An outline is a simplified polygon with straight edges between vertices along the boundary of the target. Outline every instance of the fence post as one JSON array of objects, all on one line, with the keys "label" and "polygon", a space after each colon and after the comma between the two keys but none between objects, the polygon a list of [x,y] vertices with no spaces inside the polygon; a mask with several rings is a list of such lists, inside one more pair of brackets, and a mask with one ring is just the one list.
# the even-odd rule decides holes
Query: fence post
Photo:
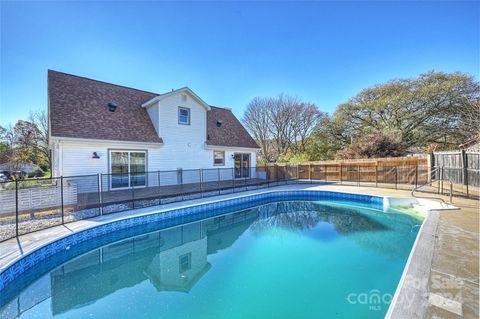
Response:
[{"label": "fence post", "polygon": [[443,191],[443,187],[444,171],[444,166],[442,165],[440,172],[440,179],[441,191],[442,196],[444,192]]},{"label": "fence post", "polygon": [[181,175],[180,176],[180,195],[183,201],[184,199],[183,182],[183,168],[179,170],[177,168],[177,174]]},{"label": "fence post", "polygon": [[397,189],[398,177],[397,165],[396,167],[395,165],[395,189]]},{"label": "fence post", "polygon": [[441,169],[442,168],[438,167],[437,168],[435,172],[436,177],[437,181],[437,194],[440,194],[440,173],[439,173]]},{"label": "fence post", "polygon": [[63,182],[63,176],[61,176],[60,179],[61,196],[61,216],[62,226],[64,223],[64,203]]},{"label": "fence post", "polygon": [[416,165],[415,168],[415,189],[418,185],[418,165]]},{"label": "fence post", "polygon": [[102,174],[100,173],[98,174],[97,175],[97,181],[98,193],[100,209],[100,216],[104,215],[103,214],[103,197],[102,188],[103,190],[102,183]]},{"label": "fence post", "polygon": [[278,172],[278,166],[275,162],[275,170],[276,182],[276,186],[278,186],[279,179]]},{"label": "fence post", "polygon": [[463,150],[461,151],[462,163],[462,181],[464,186],[465,184],[466,188],[466,192],[467,198],[469,197],[469,193],[468,176],[468,158],[466,153],[465,150]]},{"label": "fence post", "polygon": [[[132,192],[132,209],[135,209],[135,197],[134,188],[135,186],[133,182],[131,186]],[[130,173],[128,174],[130,181],[131,184],[131,175]]]},{"label": "fence post", "polygon": [[296,175],[297,185],[299,181],[299,165],[301,164],[297,164]]},{"label": "fence post", "polygon": [[360,165],[357,165],[357,186],[360,186]]},{"label": "fence post", "polygon": [[201,196],[203,199],[203,169],[199,169],[200,179],[200,188]]},{"label": "fence post", "polygon": [[343,183],[342,180],[343,182],[342,166],[342,162],[340,162],[340,165],[339,163],[338,168],[340,172],[340,185],[344,184]]},{"label": "fence post", "polygon": [[450,189],[449,200],[450,204],[452,203],[453,189],[453,184],[450,180],[450,184],[449,187],[450,185]]},{"label": "fence post", "polygon": [[270,187],[270,183],[269,183],[271,175],[270,177],[270,171],[268,169],[267,164],[265,164],[265,175],[267,183],[267,187],[268,189]]},{"label": "fence post", "polygon": [[312,182],[311,171],[311,162],[309,162],[308,167],[308,178],[310,181],[311,182]]},{"label": "fence post", "polygon": [[378,187],[378,162],[376,162],[375,169],[375,187]]},{"label": "fence post", "polygon": [[427,182],[428,182],[432,181],[435,177],[433,173],[434,173],[435,163],[435,157],[433,152],[429,153],[429,154],[427,162],[428,170]]},{"label": "fence post", "polygon": [[158,181],[159,195],[160,199],[159,197],[159,204],[163,203],[162,202],[162,197],[161,182],[161,172],[162,171],[158,170]]},{"label": "fence post", "polygon": [[16,214],[16,235],[18,238],[19,234],[19,210],[18,193],[18,179],[15,179],[15,196]]},{"label": "fence post", "polygon": [[325,163],[324,167],[325,175],[325,182],[329,181],[328,180],[328,167]]},{"label": "fence post", "polygon": [[284,174],[285,178],[285,184],[288,184],[289,176],[289,165],[287,164],[285,164]]}]

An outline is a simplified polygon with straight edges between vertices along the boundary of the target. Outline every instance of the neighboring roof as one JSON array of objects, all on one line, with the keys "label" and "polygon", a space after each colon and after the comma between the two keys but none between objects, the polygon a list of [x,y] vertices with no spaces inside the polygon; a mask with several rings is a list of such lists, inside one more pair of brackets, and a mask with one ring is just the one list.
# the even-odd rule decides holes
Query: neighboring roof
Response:
[{"label": "neighboring roof", "polygon": [[[172,93],[187,92],[207,108],[207,134],[206,145],[248,148],[260,148],[234,115],[229,109],[210,106],[198,97],[193,91],[186,87],[163,94],[159,94],[135,89],[51,70],[48,70],[48,89],[50,126],[51,136],[90,139],[163,143],[162,139],[158,135],[151,121],[145,106]],[[118,106],[115,112],[109,112],[108,103],[114,103]],[[220,127],[216,123],[220,121],[222,123]]]},{"label": "neighboring roof", "polygon": [[199,103],[207,110],[211,110],[211,106],[209,105],[204,101],[194,92],[189,88],[187,87],[182,87],[184,88],[177,89],[167,93],[162,94],[142,104],[142,107],[147,107],[154,103],[155,103],[169,96],[181,93],[187,93],[192,97]]},{"label": "neighboring roof", "polygon": [[[207,140],[205,144],[215,146],[239,147],[250,148],[259,148],[258,144],[254,140],[235,116],[232,111],[228,109],[211,106],[211,110],[207,112]],[[217,126],[217,121],[221,121],[221,127]]]},{"label": "neighboring roof", "polygon": [[[141,107],[142,104],[158,95],[158,94],[112,84],[56,71],[48,70],[48,92],[51,136],[93,139],[162,143],[149,117],[147,110]],[[110,112],[107,105],[112,102],[118,105],[116,112]]]}]

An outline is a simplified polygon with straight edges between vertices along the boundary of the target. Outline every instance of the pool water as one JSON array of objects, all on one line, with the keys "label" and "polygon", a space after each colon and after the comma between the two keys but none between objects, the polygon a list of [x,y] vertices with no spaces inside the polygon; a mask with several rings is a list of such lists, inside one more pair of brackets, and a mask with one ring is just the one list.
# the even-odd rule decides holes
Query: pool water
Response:
[{"label": "pool water", "polygon": [[157,318],[383,318],[400,279],[421,222],[412,216],[394,211],[385,212],[368,206],[355,206],[348,202],[328,201],[278,202],[125,239],[93,250],[67,262],[44,275],[19,292],[0,309],[1,318]]}]

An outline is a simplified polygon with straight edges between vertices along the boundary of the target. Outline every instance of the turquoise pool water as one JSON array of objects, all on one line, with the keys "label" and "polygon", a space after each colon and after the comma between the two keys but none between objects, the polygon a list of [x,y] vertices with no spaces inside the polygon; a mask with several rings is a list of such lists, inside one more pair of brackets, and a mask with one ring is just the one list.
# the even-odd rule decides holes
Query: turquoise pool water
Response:
[{"label": "turquoise pool water", "polygon": [[366,205],[337,201],[303,201],[274,203],[129,238],[90,251],[59,266],[38,278],[33,278],[27,287],[11,295],[0,310],[0,318],[283,318],[383,318],[400,278],[421,222],[414,217],[393,211],[384,212]]}]

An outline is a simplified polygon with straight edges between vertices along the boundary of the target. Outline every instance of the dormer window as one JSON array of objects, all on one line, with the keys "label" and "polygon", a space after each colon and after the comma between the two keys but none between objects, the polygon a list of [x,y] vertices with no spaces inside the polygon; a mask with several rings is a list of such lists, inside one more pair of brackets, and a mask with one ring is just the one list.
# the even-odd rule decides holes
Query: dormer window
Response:
[{"label": "dormer window", "polygon": [[190,125],[190,109],[188,108],[182,107],[178,107],[178,123],[184,125]]}]

